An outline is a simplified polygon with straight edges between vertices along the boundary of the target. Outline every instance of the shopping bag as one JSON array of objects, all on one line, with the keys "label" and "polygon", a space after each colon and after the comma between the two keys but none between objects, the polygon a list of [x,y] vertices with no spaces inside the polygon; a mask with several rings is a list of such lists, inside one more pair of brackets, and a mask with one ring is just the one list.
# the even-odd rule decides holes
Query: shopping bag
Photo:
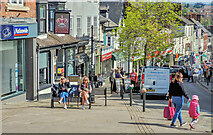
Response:
[{"label": "shopping bag", "polygon": [[173,119],[173,117],[175,113],[175,109],[172,104],[172,102],[169,102],[167,107],[164,107],[164,118],[167,118],[169,120]]}]

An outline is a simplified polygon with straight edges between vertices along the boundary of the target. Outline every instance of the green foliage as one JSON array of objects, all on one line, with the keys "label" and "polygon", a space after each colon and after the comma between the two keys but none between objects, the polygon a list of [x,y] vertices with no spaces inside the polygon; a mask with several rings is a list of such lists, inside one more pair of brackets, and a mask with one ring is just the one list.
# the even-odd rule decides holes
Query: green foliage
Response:
[{"label": "green foliage", "polygon": [[117,31],[119,35],[120,51],[123,55],[125,59],[138,56],[146,59],[144,53],[152,55],[155,50],[161,52],[173,46],[171,39],[179,33],[180,20],[178,16],[182,13],[178,12],[178,5],[167,2],[130,2],[130,6],[126,7],[125,13],[126,15],[126,19],[123,19],[122,25],[119,27]]}]

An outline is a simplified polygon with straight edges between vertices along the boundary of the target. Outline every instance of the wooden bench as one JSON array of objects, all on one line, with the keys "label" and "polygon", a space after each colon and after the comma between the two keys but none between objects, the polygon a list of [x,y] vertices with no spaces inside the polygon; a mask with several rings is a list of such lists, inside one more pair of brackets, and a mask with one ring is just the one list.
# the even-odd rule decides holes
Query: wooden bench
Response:
[{"label": "wooden bench", "polygon": [[[79,85],[78,87],[78,85],[71,85],[71,87],[69,91],[69,97],[66,99],[68,107],[69,105],[69,103],[72,102],[77,102],[77,107],[79,107],[79,103],[81,99],[80,95],[79,97],[80,93],[78,90]],[[58,91],[56,85],[53,85],[53,87],[51,89],[52,94],[51,99],[51,108],[54,108],[54,102],[58,102],[60,99],[60,94],[59,89]],[[89,105],[89,109],[91,109],[91,103],[95,103],[95,96],[94,92],[90,93],[89,92],[89,97],[88,99],[90,103]]]}]

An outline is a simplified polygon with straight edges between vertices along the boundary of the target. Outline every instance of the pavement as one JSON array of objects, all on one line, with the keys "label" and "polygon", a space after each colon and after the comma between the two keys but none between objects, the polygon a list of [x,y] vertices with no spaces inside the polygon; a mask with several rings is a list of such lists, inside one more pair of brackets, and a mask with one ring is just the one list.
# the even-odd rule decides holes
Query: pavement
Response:
[{"label": "pavement", "polygon": [[[171,122],[163,117],[163,108],[166,106],[165,101],[147,100],[146,103],[146,110],[147,111],[143,112],[142,107],[142,100],[136,99],[133,100],[133,104],[131,107],[129,104],[129,97],[126,93],[123,100],[119,97],[119,94],[111,93],[108,88],[107,95],[107,106],[105,106],[105,99],[101,92],[95,96],[96,99],[95,104],[92,105],[92,109],[88,109],[88,105],[85,110],[82,110],[80,106],[78,108],[76,103],[72,103],[67,109],[63,109],[63,105],[55,103],[55,108],[50,108],[50,99],[46,99],[35,102],[18,101],[16,102],[7,102],[7,100],[2,103],[2,132],[5,133],[147,133],[151,134],[160,133],[205,133],[210,134],[212,130],[211,123],[212,114],[207,112],[202,112],[199,118],[199,122],[195,126],[195,130],[190,130],[188,125],[182,127],[174,128],[170,128],[169,126]],[[183,107],[182,113],[184,121],[188,122],[192,121],[191,120],[188,115],[188,110],[186,106]],[[95,90],[103,91],[105,87],[103,87]],[[177,120],[176,125],[180,124]]]},{"label": "pavement", "polygon": [[213,78],[211,78],[211,81],[208,86],[205,80],[204,82],[204,79],[200,80],[196,80],[197,83],[201,85],[201,86],[207,90],[211,91],[212,93],[213,91]]}]

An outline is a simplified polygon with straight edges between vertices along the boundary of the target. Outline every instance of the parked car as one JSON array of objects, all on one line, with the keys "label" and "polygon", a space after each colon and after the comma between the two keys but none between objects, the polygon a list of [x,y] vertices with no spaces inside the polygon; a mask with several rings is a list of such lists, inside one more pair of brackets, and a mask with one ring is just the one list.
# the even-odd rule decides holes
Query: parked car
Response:
[{"label": "parked car", "polygon": [[178,71],[179,72],[183,74],[183,78],[188,78],[188,71],[182,66],[171,66],[170,68],[170,72],[172,76],[173,79],[175,75]]}]

